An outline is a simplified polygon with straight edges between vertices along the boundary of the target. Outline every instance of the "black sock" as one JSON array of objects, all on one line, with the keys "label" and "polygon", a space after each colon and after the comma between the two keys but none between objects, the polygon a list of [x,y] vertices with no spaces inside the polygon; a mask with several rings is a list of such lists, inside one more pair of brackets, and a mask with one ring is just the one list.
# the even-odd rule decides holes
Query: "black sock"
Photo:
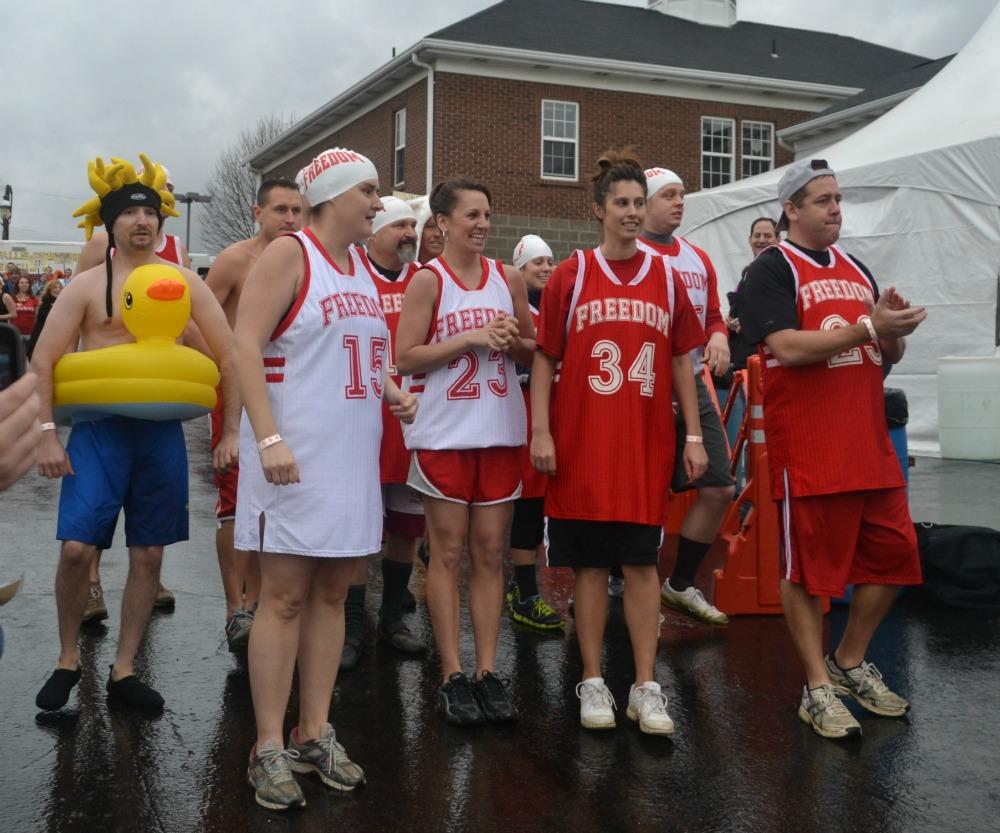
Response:
[{"label": "black sock", "polygon": [[624,578],[623,571],[621,565],[616,564],[611,567],[610,574],[612,577],[619,578]]},{"label": "black sock", "polygon": [[674,590],[682,592],[694,584],[695,575],[712,544],[697,542],[680,535],[676,563],[669,581]]},{"label": "black sock", "polygon": [[386,625],[398,622],[402,617],[402,598],[411,576],[412,570],[412,563],[400,563],[383,557],[381,567],[383,579],[383,592],[379,618],[381,623]]},{"label": "black sock", "polygon": [[538,595],[538,590],[536,576],[536,568],[534,564],[526,565],[514,565],[514,574],[517,585],[519,589],[519,594],[522,601],[532,597]]},{"label": "black sock", "polygon": [[345,640],[359,643],[363,640],[364,628],[364,613],[366,585],[349,585],[345,606]]}]

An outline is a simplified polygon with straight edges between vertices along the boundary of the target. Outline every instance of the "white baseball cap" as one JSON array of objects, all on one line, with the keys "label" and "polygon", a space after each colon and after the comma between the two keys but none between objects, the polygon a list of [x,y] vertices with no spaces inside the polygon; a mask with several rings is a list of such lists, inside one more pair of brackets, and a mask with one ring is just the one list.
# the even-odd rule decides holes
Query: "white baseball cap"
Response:
[{"label": "white baseball cap", "polygon": [[652,196],[664,187],[674,184],[683,186],[683,182],[681,178],[671,170],[659,167],[655,167],[644,171],[647,182],[647,198]]},{"label": "white baseball cap", "polygon": [[309,204],[314,207],[338,196],[367,180],[378,180],[378,173],[373,163],[366,157],[355,151],[338,147],[321,152],[306,166],[300,172],[303,190]]},{"label": "white baseball cap", "polygon": [[405,201],[394,196],[381,197],[384,210],[378,212],[372,222],[372,231],[373,235],[386,226],[401,220],[416,220],[416,216],[410,205]]},{"label": "white baseball cap", "polygon": [[552,257],[553,253],[549,246],[539,235],[529,234],[522,237],[513,250],[513,263],[519,270],[528,262],[538,257]]}]

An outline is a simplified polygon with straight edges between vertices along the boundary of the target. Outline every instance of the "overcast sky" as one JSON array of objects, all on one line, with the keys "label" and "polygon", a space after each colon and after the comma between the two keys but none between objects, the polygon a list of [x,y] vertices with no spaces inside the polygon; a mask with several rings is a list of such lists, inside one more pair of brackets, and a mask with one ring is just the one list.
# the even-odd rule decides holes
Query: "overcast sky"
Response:
[{"label": "overcast sky", "polygon": [[[136,161],[140,150],[169,166],[179,191],[203,191],[218,153],[242,129],[268,113],[303,117],[390,59],[392,46],[402,50],[428,34],[491,5],[491,0],[450,0],[436,3],[370,0],[360,3],[301,0],[293,4],[255,0],[175,0],[165,3],[45,0],[3,3],[3,35],[0,54],[0,189],[9,182],[14,188],[13,239],[75,240],[81,236],[69,214],[92,194],[86,183],[86,161],[97,155],[123,155]],[[774,0],[738,0],[739,18],[745,20],[836,32],[934,58],[960,50],[998,0]],[[170,222],[175,233],[184,234],[183,216]],[[195,222],[191,249],[202,250]],[[645,0],[620,0],[623,5],[642,6]]]}]

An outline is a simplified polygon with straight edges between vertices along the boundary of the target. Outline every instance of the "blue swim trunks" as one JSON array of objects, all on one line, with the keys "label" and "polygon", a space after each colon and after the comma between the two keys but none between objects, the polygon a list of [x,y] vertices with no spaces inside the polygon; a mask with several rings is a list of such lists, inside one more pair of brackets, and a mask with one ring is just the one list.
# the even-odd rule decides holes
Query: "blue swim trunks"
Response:
[{"label": "blue swim trunks", "polygon": [[179,421],[152,421],[117,416],[73,425],[67,449],[74,474],[63,477],[58,514],[57,538],[61,541],[76,541],[103,549],[110,549],[120,510],[125,509],[126,546],[163,546],[188,539],[188,462],[182,426]]}]

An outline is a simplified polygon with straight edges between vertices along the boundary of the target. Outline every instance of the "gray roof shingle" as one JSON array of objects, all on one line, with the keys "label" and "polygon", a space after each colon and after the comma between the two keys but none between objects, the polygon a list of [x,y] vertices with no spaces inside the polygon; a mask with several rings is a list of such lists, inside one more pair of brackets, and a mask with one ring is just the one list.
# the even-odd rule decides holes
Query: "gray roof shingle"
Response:
[{"label": "gray roof shingle", "polygon": [[[490,46],[514,48],[769,78],[850,87],[869,87],[885,75],[907,70],[927,58],[840,35],[742,21],[729,28],[708,26],[643,8],[578,0],[505,0],[428,36],[429,38]],[[773,42],[780,57],[771,58]]]}]

